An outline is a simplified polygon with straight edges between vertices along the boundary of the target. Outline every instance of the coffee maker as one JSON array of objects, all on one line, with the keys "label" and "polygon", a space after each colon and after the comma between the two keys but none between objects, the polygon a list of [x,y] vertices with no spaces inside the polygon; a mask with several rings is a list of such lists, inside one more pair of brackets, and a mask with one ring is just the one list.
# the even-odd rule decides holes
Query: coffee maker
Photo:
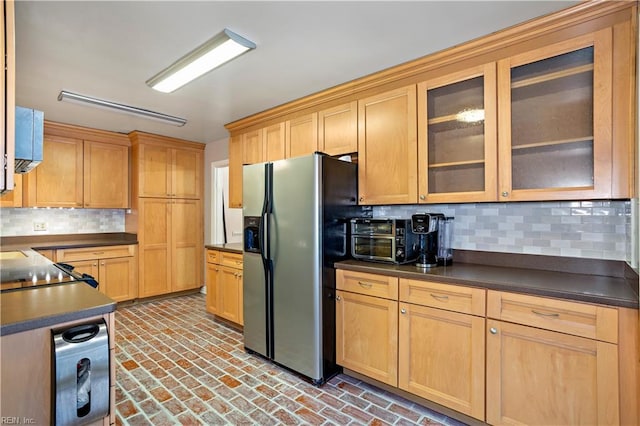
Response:
[{"label": "coffee maker", "polygon": [[419,252],[416,264],[417,267],[426,269],[436,266],[450,265],[452,262],[452,251],[451,247],[452,229],[452,223],[453,217],[445,217],[445,215],[440,213],[420,213],[412,215],[412,231],[419,236]]}]

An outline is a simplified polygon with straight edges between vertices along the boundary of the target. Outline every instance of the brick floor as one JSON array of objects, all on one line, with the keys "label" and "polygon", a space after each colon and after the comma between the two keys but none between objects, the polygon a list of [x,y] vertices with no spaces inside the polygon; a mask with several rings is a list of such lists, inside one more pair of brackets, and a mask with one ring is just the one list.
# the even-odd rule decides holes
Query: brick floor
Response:
[{"label": "brick floor", "polygon": [[121,307],[116,312],[116,398],[117,424],[190,425],[398,425],[412,424],[433,425],[462,425],[455,420],[343,374],[337,375],[320,388],[312,386],[294,374],[262,358],[245,353],[240,332],[216,320],[206,312],[204,296],[197,294]]}]

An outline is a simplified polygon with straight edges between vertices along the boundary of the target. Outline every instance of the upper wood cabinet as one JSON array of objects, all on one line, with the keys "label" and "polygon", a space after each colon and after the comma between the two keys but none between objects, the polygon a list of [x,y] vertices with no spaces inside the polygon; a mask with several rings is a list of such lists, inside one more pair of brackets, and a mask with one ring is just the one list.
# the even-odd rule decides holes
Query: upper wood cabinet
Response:
[{"label": "upper wood cabinet", "polygon": [[263,129],[259,129],[242,134],[243,157],[242,164],[256,164],[265,161],[263,134]]},{"label": "upper wood cabinet", "polygon": [[612,170],[616,165],[612,157],[612,135],[613,81],[612,28],[603,30],[503,59],[498,62],[499,126],[500,200],[514,200],[609,198],[612,193]]},{"label": "upper wood cabinet", "polygon": [[22,199],[22,174],[14,174],[14,190],[3,193],[0,197],[0,207],[4,207],[15,208],[22,207],[23,200]]},{"label": "upper wood cabinet", "polygon": [[[623,199],[637,196],[637,97],[637,2],[607,2],[585,1],[565,9],[341,85],[308,96],[226,125],[233,136],[286,118],[286,155],[292,157],[310,153],[317,149],[332,155],[358,152],[360,205],[595,199]],[[356,139],[352,130],[354,125],[358,128]],[[314,113],[318,116],[317,126],[313,123]],[[357,118],[353,110],[357,102]]]},{"label": "upper wood cabinet", "polygon": [[331,156],[353,153],[357,152],[358,146],[358,119],[357,100],[330,108],[322,110],[318,113],[318,150]]},{"label": "upper wood cabinet", "polygon": [[43,162],[29,173],[24,175],[24,205],[31,207],[58,207],[77,208],[83,206],[83,139],[45,135],[43,143]]},{"label": "upper wood cabinet", "polygon": [[491,63],[418,84],[418,137],[419,203],[428,203],[456,201],[491,201],[496,199],[497,157],[496,63]]},{"label": "upper wood cabinet", "polygon": [[286,157],[289,158],[312,154],[318,150],[318,112],[312,113],[285,121],[286,147]]},{"label": "upper wood cabinet", "polygon": [[84,145],[84,159],[83,163],[84,171],[84,197],[84,207],[91,208],[112,208],[116,206],[124,208],[129,206],[129,147],[85,140]]},{"label": "upper wood cabinet", "polygon": [[229,204],[231,208],[242,208],[242,195],[243,177],[242,173],[243,159],[243,145],[241,136],[234,136],[229,138]]},{"label": "upper wood cabinet", "polygon": [[133,144],[133,156],[134,160],[133,173],[133,179],[135,191],[138,197],[149,197],[201,199],[203,188],[203,163],[202,144],[156,135],[149,134],[135,131],[129,134]]},{"label": "upper wood cabinet", "polygon": [[358,101],[358,155],[359,177],[359,204],[402,204],[415,203],[417,199],[417,142],[416,85],[412,85],[379,94]]},{"label": "upper wood cabinet", "polygon": [[285,134],[285,122],[279,123],[267,127],[263,129],[263,144],[265,153],[264,157],[265,161],[274,161],[283,159],[286,157]]},{"label": "upper wood cabinet", "polygon": [[23,207],[111,208],[129,208],[129,142],[125,135],[117,133],[46,121],[44,123],[43,162],[23,177]]}]

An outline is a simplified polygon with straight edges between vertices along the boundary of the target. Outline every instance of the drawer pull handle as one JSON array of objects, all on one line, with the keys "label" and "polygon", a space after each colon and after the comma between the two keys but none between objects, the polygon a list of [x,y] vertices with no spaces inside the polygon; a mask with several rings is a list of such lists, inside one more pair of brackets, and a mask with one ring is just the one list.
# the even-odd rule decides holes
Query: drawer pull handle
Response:
[{"label": "drawer pull handle", "polygon": [[537,311],[532,309],[532,313],[533,313],[540,316],[547,317],[551,317],[556,318],[560,316],[560,314],[558,313],[546,313]]},{"label": "drawer pull handle", "polygon": [[366,288],[372,288],[373,284],[361,281],[358,281],[358,284],[363,287]]},{"label": "drawer pull handle", "polygon": [[437,300],[441,301],[445,301],[449,299],[450,298],[446,295],[438,295],[431,293],[430,295]]},{"label": "drawer pull handle", "polygon": [[496,328],[492,327],[491,327],[489,331],[490,331],[490,333],[495,335],[496,333],[497,335],[498,330]]},{"label": "drawer pull handle", "polygon": [[339,296],[336,296],[336,300],[339,301],[341,300],[341,296],[337,295]]},{"label": "drawer pull handle", "polygon": [[406,309],[402,308],[400,312],[402,313],[400,314],[406,314]]},{"label": "drawer pull handle", "polygon": [[97,255],[104,254],[104,251],[99,251],[101,252],[94,252],[91,254]]}]

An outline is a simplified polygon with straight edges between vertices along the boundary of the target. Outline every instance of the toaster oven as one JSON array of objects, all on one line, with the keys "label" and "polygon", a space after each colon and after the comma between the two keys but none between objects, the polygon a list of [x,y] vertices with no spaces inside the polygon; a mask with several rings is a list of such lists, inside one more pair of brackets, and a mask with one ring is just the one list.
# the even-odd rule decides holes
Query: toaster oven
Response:
[{"label": "toaster oven", "polygon": [[354,218],[350,220],[351,252],[353,258],[363,260],[400,264],[415,261],[418,255],[418,236],[412,232],[411,219],[375,218]]}]

